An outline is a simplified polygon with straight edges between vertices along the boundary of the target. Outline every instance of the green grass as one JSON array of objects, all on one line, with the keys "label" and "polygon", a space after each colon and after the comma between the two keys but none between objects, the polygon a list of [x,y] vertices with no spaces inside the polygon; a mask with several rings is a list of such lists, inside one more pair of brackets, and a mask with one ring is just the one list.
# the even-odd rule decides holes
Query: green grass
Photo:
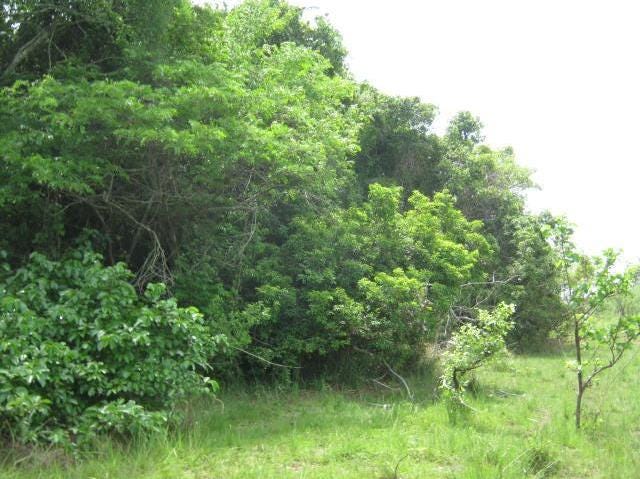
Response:
[{"label": "green grass", "polygon": [[640,470],[640,398],[640,356],[636,349],[586,394],[585,428],[577,433],[573,424],[574,381],[562,355],[516,357],[506,366],[490,368],[478,374],[478,392],[468,402],[476,411],[451,424],[445,406],[434,400],[434,379],[427,376],[410,378],[417,403],[404,401],[401,391],[375,390],[333,390],[327,387],[310,390],[257,389],[251,392],[227,391],[217,401],[195,404],[187,411],[186,423],[177,431],[165,433],[121,447],[108,440],[78,462],[67,463],[52,451],[32,453],[15,466],[16,452],[6,455],[0,469],[0,477],[8,479],[45,478],[194,478],[439,478],[513,478],[534,477],[587,478],[635,478]]}]

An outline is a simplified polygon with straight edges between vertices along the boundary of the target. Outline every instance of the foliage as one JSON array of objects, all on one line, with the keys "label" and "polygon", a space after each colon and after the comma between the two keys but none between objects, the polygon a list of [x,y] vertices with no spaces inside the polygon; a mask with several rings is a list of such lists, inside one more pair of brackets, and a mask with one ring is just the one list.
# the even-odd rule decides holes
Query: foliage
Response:
[{"label": "foliage", "polygon": [[295,219],[290,236],[280,249],[276,262],[272,253],[258,259],[255,269],[258,282],[256,300],[248,306],[259,319],[250,333],[256,341],[256,354],[290,364],[308,361],[315,362],[318,355],[326,357],[343,349],[356,348],[398,365],[407,364],[421,353],[426,342],[433,339],[462,283],[482,276],[480,257],[490,255],[490,247],[479,232],[481,225],[477,222],[468,222],[455,207],[453,199],[448,193],[438,193],[431,199],[415,191],[405,212],[401,208],[402,189],[371,184],[367,203],[347,209],[338,209],[324,217],[300,216]]},{"label": "foliage", "polygon": [[464,405],[464,394],[470,380],[469,373],[485,365],[506,352],[505,338],[514,325],[510,318],[515,310],[514,306],[501,303],[492,311],[480,310],[475,322],[465,324],[453,334],[442,357],[443,370],[440,387],[449,405],[455,408],[459,405]]},{"label": "foliage", "polygon": [[[367,372],[381,365],[407,368],[462,320],[444,356],[443,392],[460,405],[471,372],[504,350],[505,339],[521,350],[539,346],[569,323],[574,327],[580,400],[596,375],[617,363],[639,333],[634,303],[610,300],[630,287],[632,272],[616,273],[612,252],[599,259],[579,255],[569,241],[570,231],[561,218],[525,213],[525,191],[533,186],[530,171],[518,165],[512,148],[493,149],[484,143],[481,121],[467,111],[456,115],[443,135],[432,130],[438,108],[417,98],[391,97],[353,79],[345,64],[346,52],[339,34],[323,17],[307,22],[304,9],[279,0],[247,0],[231,9],[191,4],[190,0],[102,0],[80,1],[11,0],[2,2],[0,24],[0,249],[10,252],[0,282],[0,418],[19,442],[77,442],[107,430],[123,433],[159,428],[178,399],[214,386],[201,377],[207,364],[218,378],[289,376],[295,371],[315,378],[337,366]],[[542,446],[531,454],[531,471],[551,457]],[[92,246],[101,256],[75,247],[93,229]],[[216,355],[224,335],[228,348]],[[475,313],[480,304],[495,311]],[[609,318],[595,314],[608,306]]]},{"label": "foliage", "polygon": [[[182,1],[145,4],[106,1],[72,6],[34,2],[12,2],[7,11],[17,28],[2,41],[2,63],[7,64],[41,30],[54,50],[50,59],[30,47],[5,79],[0,98],[0,247],[7,249],[16,268],[34,249],[62,255],[87,226],[99,231],[98,247],[110,265],[122,260],[136,273],[134,284],[141,292],[150,281],[164,281],[182,304],[194,304],[202,310],[212,334],[226,334],[235,352],[214,365],[220,373],[255,366],[254,361],[236,356],[246,349],[266,359],[294,365],[355,347],[383,354],[384,358],[406,364],[435,336],[464,282],[480,281],[496,270],[494,250],[502,255],[502,244],[489,237],[497,220],[486,211],[519,213],[518,188],[527,185],[527,172],[515,166],[510,155],[479,146],[481,125],[468,114],[460,114],[442,138],[429,131],[437,110],[414,99],[391,98],[351,81],[344,65],[345,52],[339,36],[324,19],[306,23],[301,9],[277,0],[250,0],[229,11],[194,6]],[[404,186],[402,190],[369,184],[375,179]],[[368,201],[362,201],[355,184],[367,189]],[[78,40],[86,31],[92,40],[86,45]],[[388,299],[393,295],[400,303],[396,310]],[[143,21],[148,12],[157,22]]]},{"label": "foliage", "polygon": [[524,214],[524,191],[533,186],[529,170],[516,164],[512,148],[495,151],[482,143],[481,123],[468,112],[461,112],[452,119],[446,135],[438,137],[431,129],[437,110],[433,105],[421,103],[417,98],[388,97],[367,86],[360,88],[359,100],[369,119],[362,130],[360,137],[361,150],[356,159],[356,170],[364,186],[376,180],[385,184],[394,183],[404,187],[407,194],[417,189],[428,196],[447,188],[455,197],[458,208],[471,220],[482,220],[485,226],[484,232],[492,235],[498,243],[504,264],[508,264],[512,252],[508,246],[514,232],[512,220]]},{"label": "foliage", "polygon": [[347,52],[343,45],[340,34],[322,17],[316,17],[312,25],[303,19],[304,8],[291,5],[282,0],[246,0],[230,12],[228,20],[225,22],[229,31],[229,37],[235,44],[232,48],[243,49],[260,48],[264,45],[274,45],[279,46],[287,42],[296,44],[316,51],[331,63],[331,74],[344,74],[346,70],[344,63]]},{"label": "foliage", "polygon": [[[168,7],[168,19],[156,26],[161,37],[172,40],[156,58],[143,64],[137,58],[104,78],[82,73],[71,79],[55,72],[35,82],[19,81],[1,91],[0,100],[0,142],[3,152],[0,158],[0,173],[4,177],[0,206],[15,224],[28,233],[24,255],[37,240],[28,219],[44,209],[58,218],[55,231],[78,235],[73,225],[92,226],[104,232],[109,243],[109,260],[125,259],[136,270],[144,266],[146,280],[160,279],[170,283],[179,245],[194,223],[228,224],[224,233],[218,232],[217,244],[239,250],[246,223],[278,206],[299,203],[301,192],[330,197],[340,188],[339,177],[347,171],[346,156],[354,152],[355,116],[342,104],[352,91],[351,82],[329,74],[331,63],[314,50],[291,43],[246,45],[238,51],[237,31],[259,23],[258,17],[245,18],[236,9],[221,20],[211,10],[184,6],[178,9]],[[257,3],[266,23],[273,10],[264,2]]]},{"label": "foliage", "polygon": [[217,383],[202,375],[220,338],[211,338],[196,308],[179,308],[173,298],[161,299],[166,290],[162,284],[149,284],[143,296],[139,296],[129,282],[133,274],[121,262],[106,268],[100,256],[87,250],[78,250],[62,261],[54,261],[34,252],[25,266],[15,271],[5,269],[0,285],[0,420],[6,433],[19,442],[46,442],[62,444],[85,441],[100,433],[111,431],[126,433],[159,428],[176,402],[187,395],[214,391]]},{"label": "foliage", "polygon": [[554,240],[561,253],[558,264],[564,274],[563,299],[566,304],[568,327],[572,329],[576,359],[568,365],[576,372],[577,386],[575,417],[576,428],[581,428],[582,399],[586,390],[594,385],[594,381],[599,374],[615,366],[640,335],[640,314],[630,315],[624,309],[620,310],[610,318],[601,317],[598,313],[609,299],[628,295],[636,277],[636,271],[633,267],[621,272],[616,269],[617,253],[610,249],[605,251],[601,256],[590,257],[580,254],[570,240],[572,229],[566,221],[560,219]]},{"label": "foliage", "polygon": [[376,182],[388,185],[394,183],[404,188],[408,195],[415,189],[429,195],[441,189],[441,183],[438,171],[438,162],[442,155],[442,146],[440,140],[430,129],[437,112],[435,105],[424,104],[417,98],[388,97],[367,85],[362,85],[358,93],[358,100],[369,119],[361,130],[359,142],[362,148],[355,160],[355,168],[364,192],[369,183]]},{"label": "foliage", "polygon": [[432,315],[428,294],[428,288],[412,270],[409,277],[401,268],[396,268],[391,274],[377,273],[372,280],[363,277],[358,283],[358,288],[363,301],[365,311],[362,322],[363,334],[362,344],[371,350],[378,351],[385,357],[394,357],[406,360],[415,358],[426,341],[432,337],[437,319]]},{"label": "foliage", "polygon": [[352,196],[353,175],[350,159],[358,148],[356,141],[361,115],[352,100],[356,85],[345,76],[344,51],[339,34],[322,18],[310,23],[303,19],[303,10],[275,0],[248,1],[231,10],[196,6],[187,1],[153,2],[102,1],[67,3],[34,1],[4,2],[6,35],[0,35],[0,151],[0,247],[9,251],[12,267],[20,267],[35,249],[53,255],[64,254],[87,227],[99,232],[93,246],[104,254],[108,265],[123,261],[135,272],[134,285],[141,292],[149,282],[163,281],[181,304],[194,304],[202,310],[211,334],[227,334],[233,352],[215,362],[216,371],[234,377],[241,362],[235,355],[254,341],[249,331],[268,317],[268,303],[275,294],[261,275],[277,276],[277,265],[267,266],[280,255],[294,217],[324,215]]},{"label": "foliage", "polygon": [[524,210],[524,192],[533,186],[531,172],[517,164],[511,147],[495,151],[483,143],[482,123],[468,112],[461,112],[452,119],[445,135],[437,136],[431,127],[437,110],[433,105],[421,103],[417,98],[388,97],[366,85],[360,88],[358,100],[369,117],[360,134],[361,150],[356,157],[355,168],[363,188],[375,180],[386,185],[402,185],[407,196],[415,189],[428,196],[445,189],[453,195],[456,207],[470,220],[482,220],[482,233],[492,246],[494,254],[482,258],[483,267],[491,281],[468,287],[455,305],[464,310],[473,310],[479,298],[485,298],[482,302],[493,306],[501,301],[514,303],[518,306],[517,323],[523,326],[515,329],[510,339],[517,348],[524,349],[542,344],[560,316],[552,312],[559,306],[558,272],[555,266],[554,252],[543,239],[546,220],[527,215]]},{"label": "foliage", "polygon": [[629,272],[631,285],[628,294],[615,296],[607,300],[603,305],[600,313],[604,318],[608,318],[620,316],[634,316],[640,314],[640,276],[638,276],[640,269],[637,265],[630,267]]},{"label": "foliage", "polygon": [[428,343],[440,339],[457,311],[473,311],[479,301],[489,307],[504,301],[516,304],[511,338],[521,349],[544,342],[563,316],[557,251],[551,244],[555,218],[524,214],[524,190],[533,186],[529,171],[517,164],[511,148],[495,150],[483,144],[482,122],[467,111],[457,114],[442,136],[431,130],[438,109],[415,98],[390,97],[353,81],[345,65],[346,52],[339,35],[323,17],[307,22],[304,10],[280,0],[248,0],[231,9],[192,5],[188,0],[57,2],[3,1],[0,48],[0,248],[8,250],[12,270],[30,270],[33,250],[58,258],[71,251],[87,227],[97,231],[93,243],[111,269],[132,269],[132,291],[148,291],[148,285],[163,281],[179,304],[193,304],[203,312],[208,337],[227,336],[230,345],[224,357],[208,353],[217,377],[234,378],[243,373],[260,379],[282,365],[319,373],[349,357],[356,363],[362,355],[400,367],[412,365]]},{"label": "foliage", "polygon": [[0,85],[7,85],[18,79],[34,80],[46,73],[68,76],[90,72],[92,76],[114,71],[133,59],[140,61],[158,55],[168,43],[165,35],[168,23],[175,9],[183,8],[190,3],[180,0],[130,0],[126,1],[110,0],[100,0],[65,2],[41,0],[9,0],[1,2],[3,14],[0,26]]},{"label": "foliage", "polygon": [[[227,333],[233,346],[242,347],[251,342],[248,331],[260,317],[253,303],[258,292],[252,260],[280,250],[292,217],[335,207],[354,179],[348,158],[355,152],[359,112],[349,104],[355,85],[341,75],[345,53],[338,34],[322,18],[311,24],[302,20],[302,10],[278,1],[251,1],[229,11],[193,6],[188,2],[114,2],[106,1],[70,5],[45,2],[11,2],[4,6],[7,22],[18,27],[2,37],[0,65],[7,65],[22,48],[24,56],[3,76],[0,102],[0,247],[9,250],[14,268],[22,264],[33,250],[62,255],[87,227],[100,231],[94,246],[103,252],[109,265],[123,260],[136,274],[134,284],[141,292],[150,281],[164,281],[182,304],[197,304],[205,312],[211,334]],[[49,59],[40,56],[38,27],[54,53]],[[89,44],[80,37],[91,36]]]},{"label": "foliage", "polygon": [[509,276],[514,279],[505,288],[505,293],[517,308],[513,316],[514,326],[509,338],[519,350],[530,350],[543,348],[551,333],[560,333],[566,313],[566,307],[561,298],[562,284],[558,262],[560,252],[551,243],[558,220],[546,212],[536,216],[528,215],[519,217],[514,220],[514,247],[515,253],[513,262],[509,269]]}]

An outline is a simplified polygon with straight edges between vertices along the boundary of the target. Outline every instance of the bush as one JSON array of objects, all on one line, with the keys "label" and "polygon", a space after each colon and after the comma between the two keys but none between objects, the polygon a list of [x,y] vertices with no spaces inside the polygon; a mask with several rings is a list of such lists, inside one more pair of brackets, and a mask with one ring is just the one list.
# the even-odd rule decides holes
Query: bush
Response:
[{"label": "bush", "polygon": [[315,370],[318,363],[336,364],[346,351],[364,350],[365,354],[351,354],[350,363],[354,371],[363,369],[356,362],[363,360],[368,364],[372,355],[380,365],[385,360],[397,368],[410,367],[423,351],[427,342],[432,341],[464,283],[484,280],[481,258],[492,254],[487,240],[480,234],[481,223],[467,221],[455,205],[455,199],[447,193],[438,193],[431,199],[416,191],[410,195],[407,208],[402,207],[403,188],[371,184],[368,198],[363,204],[346,209],[336,209],[328,215],[301,215],[294,218],[286,240],[275,259],[272,249],[265,249],[269,253],[254,260],[255,295],[244,309],[245,316],[253,319],[241,321],[251,328],[249,348],[257,354],[278,363]]},{"label": "bush", "polygon": [[450,407],[464,405],[464,393],[470,381],[469,374],[502,354],[506,353],[505,338],[513,327],[513,323],[510,318],[514,311],[514,306],[502,303],[492,312],[480,310],[476,322],[463,325],[452,337],[442,358],[443,364],[443,373],[441,379],[441,388]]},{"label": "bush", "polygon": [[210,337],[196,308],[179,308],[174,299],[162,299],[165,289],[163,284],[149,284],[144,295],[138,295],[130,283],[132,274],[123,262],[105,268],[100,255],[79,249],[63,261],[53,261],[35,252],[23,268],[11,272],[5,264],[0,281],[0,421],[15,442],[79,443],[104,432],[132,433],[156,428],[167,420],[171,408],[179,398],[195,393],[209,393],[217,387],[216,383],[201,374],[219,339]]},{"label": "bush", "polygon": [[[363,328],[359,339],[363,348],[382,353],[383,357],[394,362],[394,364],[403,366],[416,361],[423,352],[426,343],[435,327],[435,321],[427,296],[425,281],[408,275],[398,267],[390,274],[382,272],[375,275],[373,281],[364,278],[358,282],[358,287],[364,298],[365,311]],[[415,270],[408,273],[416,274]]]}]

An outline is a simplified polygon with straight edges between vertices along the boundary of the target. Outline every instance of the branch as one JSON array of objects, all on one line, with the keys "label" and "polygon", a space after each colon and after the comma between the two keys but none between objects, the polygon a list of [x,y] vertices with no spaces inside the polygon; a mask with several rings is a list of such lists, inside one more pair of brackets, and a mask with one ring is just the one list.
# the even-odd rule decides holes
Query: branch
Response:
[{"label": "branch", "polygon": [[494,276],[491,281],[479,282],[471,282],[465,283],[460,285],[460,289],[461,288],[472,286],[481,285],[487,286],[499,284],[506,284],[510,283],[516,279],[517,279],[517,276],[513,276],[503,280],[496,280]]},{"label": "branch", "polygon": [[390,386],[376,379],[371,379],[372,382],[390,390],[395,391],[398,389]]},{"label": "branch", "polygon": [[408,385],[406,381],[402,376],[392,369],[390,365],[385,361],[387,360],[382,359],[383,363],[392,374],[399,379],[406,389],[409,400],[412,402],[414,401],[414,396]]},{"label": "branch", "polygon": [[628,346],[630,344],[635,340],[635,336],[622,343],[621,348],[617,354],[614,349],[614,342],[610,346],[610,350],[612,355],[611,358],[607,364],[596,369],[592,372],[588,378],[585,383],[585,388],[591,386],[593,379],[599,374],[604,371],[613,367],[621,358]]},{"label": "branch", "polygon": [[145,231],[150,235],[153,245],[151,252],[147,256],[143,264],[137,271],[135,284],[141,291],[148,281],[158,278],[167,285],[171,285],[173,281],[166,254],[161,241],[155,230],[148,225],[139,220],[121,204],[114,200],[109,198],[106,193],[87,198],[77,197],[77,199],[89,205],[95,210],[100,207],[94,200],[103,204],[102,208],[111,208],[116,209],[139,228]]},{"label": "branch", "polygon": [[289,366],[277,363],[272,362],[262,357],[245,350],[244,349],[233,346],[228,346],[233,349],[237,350],[248,355],[260,360],[268,364],[278,367],[290,369],[302,369],[302,367],[298,366]]},{"label": "branch", "polygon": [[18,50],[9,64],[4,70],[0,76],[0,79],[3,80],[15,71],[18,65],[23,61],[43,42],[48,39],[58,24],[54,22],[49,27],[39,31],[31,40],[21,46]]},{"label": "branch", "polygon": [[[385,359],[381,359],[381,361],[389,371],[393,375],[400,380],[404,387],[411,402],[415,401],[414,400],[414,396],[410,389],[406,380],[399,374],[394,370],[391,367]],[[352,346],[354,350],[368,355],[376,359],[376,357],[373,353],[367,350],[362,349],[356,346]]]}]

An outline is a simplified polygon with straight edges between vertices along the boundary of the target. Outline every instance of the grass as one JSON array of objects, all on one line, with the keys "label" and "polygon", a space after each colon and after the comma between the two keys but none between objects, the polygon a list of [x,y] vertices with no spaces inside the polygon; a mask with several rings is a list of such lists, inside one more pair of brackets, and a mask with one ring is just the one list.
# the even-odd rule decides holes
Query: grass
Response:
[{"label": "grass", "polygon": [[577,478],[636,478],[640,467],[640,385],[637,380],[640,369],[640,355],[634,350],[585,395],[585,428],[578,433],[573,426],[574,380],[561,355],[515,357],[508,365],[491,367],[478,374],[478,390],[468,402],[476,411],[452,424],[443,404],[434,399],[435,379],[427,375],[409,379],[417,400],[413,404],[402,397],[402,390],[375,389],[338,391],[325,386],[309,390],[264,388],[248,391],[227,391],[216,401],[192,404],[186,413],[186,424],[176,431],[159,434],[124,446],[108,440],[77,462],[67,463],[53,452],[33,452],[16,465],[17,453],[6,454],[0,468],[2,479],[67,478],[147,478],[152,479],[259,478],[457,478],[462,479],[544,477]]}]

